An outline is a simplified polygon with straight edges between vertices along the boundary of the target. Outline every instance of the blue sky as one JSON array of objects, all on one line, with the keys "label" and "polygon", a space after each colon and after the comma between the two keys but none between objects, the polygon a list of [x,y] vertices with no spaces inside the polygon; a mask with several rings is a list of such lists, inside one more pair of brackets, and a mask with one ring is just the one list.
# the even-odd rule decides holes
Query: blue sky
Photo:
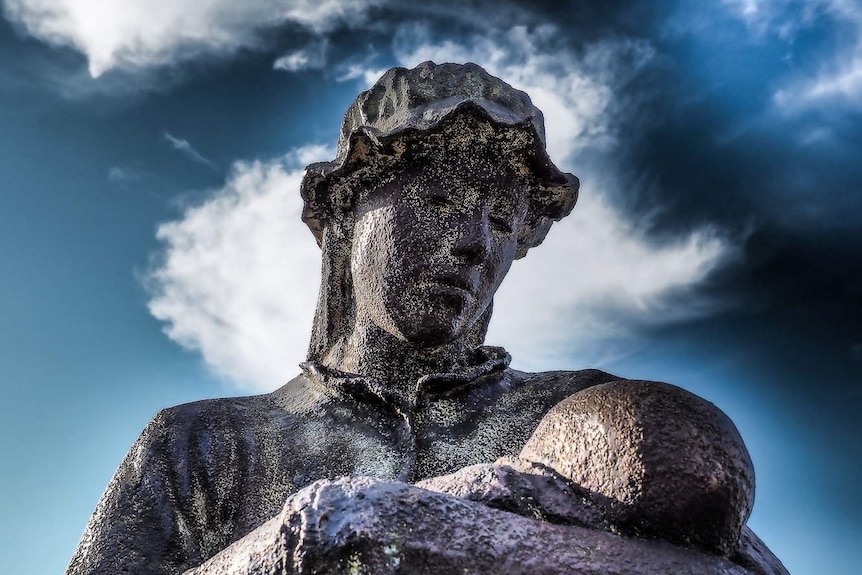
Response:
[{"label": "blue sky", "polygon": [[862,432],[858,423],[862,395],[862,8],[846,0],[739,0],[720,2],[474,2],[466,10],[431,1],[418,8],[393,0],[338,1],[256,0],[243,3],[189,1],[156,10],[142,0],[101,5],[81,0],[5,0],[0,23],[0,348],[4,379],[0,407],[0,563],[17,574],[63,572],[94,505],[126,450],[157,409],[196,399],[267,391],[292,378],[305,351],[318,279],[316,246],[300,222],[298,181],[306,163],[332,158],[342,112],[385,68],[427,60],[475,61],[529,94],[545,113],[550,152],[557,164],[582,178],[582,196],[571,217],[555,226],[544,244],[516,263],[498,295],[488,343],[506,345],[522,370],[598,367],[629,377],[667,381],[691,389],[726,410],[740,429],[755,462],[758,487],[751,525],[795,575],[853,573],[862,560]]}]

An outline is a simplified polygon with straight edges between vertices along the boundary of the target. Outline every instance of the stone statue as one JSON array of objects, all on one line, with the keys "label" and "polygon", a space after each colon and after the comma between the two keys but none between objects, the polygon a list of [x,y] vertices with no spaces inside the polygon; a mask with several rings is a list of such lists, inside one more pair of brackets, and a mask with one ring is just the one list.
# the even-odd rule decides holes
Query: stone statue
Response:
[{"label": "stone statue", "polygon": [[161,411],[147,426],[111,480],[88,525],[67,574],[213,575],[217,574],[372,573],[666,573],[779,574],[787,571],[745,525],[753,501],[754,477],[748,453],[732,422],[712,404],[668,384],[625,380],[597,370],[526,373],[508,368],[510,357],[502,348],[483,346],[494,294],[513,261],[542,242],[552,223],[571,212],[578,194],[578,179],[557,169],[545,152],[543,116],[526,95],[476,66],[425,62],[412,70],[393,68],[351,105],[344,117],[335,161],[309,165],[302,187],[303,217],[322,250],[322,281],[308,357],[301,374],[276,391],[259,396],[195,402]]}]

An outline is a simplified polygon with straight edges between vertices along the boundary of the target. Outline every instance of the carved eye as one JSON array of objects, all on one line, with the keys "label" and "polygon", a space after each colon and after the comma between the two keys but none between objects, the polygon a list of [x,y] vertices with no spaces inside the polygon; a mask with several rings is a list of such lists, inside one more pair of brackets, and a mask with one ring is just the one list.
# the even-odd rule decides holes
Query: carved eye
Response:
[{"label": "carved eye", "polygon": [[514,230],[511,223],[508,219],[495,216],[489,217],[489,222],[492,227],[498,231],[507,234],[511,234]]},{"label": "carved eye", "polygon": [[441,207],[450,207],[453,203],[449,197],[445,195],[441,194],[436,194],[432,195],[428,195],[427,200],[431,205]]}]

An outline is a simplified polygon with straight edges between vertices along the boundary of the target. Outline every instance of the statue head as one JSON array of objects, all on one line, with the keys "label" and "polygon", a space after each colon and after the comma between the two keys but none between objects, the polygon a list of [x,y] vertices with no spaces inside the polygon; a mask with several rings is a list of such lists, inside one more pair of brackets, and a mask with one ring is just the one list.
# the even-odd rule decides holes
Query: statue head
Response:
[{"label": "statue head", "polygon": [[471,348],[482,344],[491,314],[493,296],[512,262],[543,241],[552,223],[568,215],[577,200],[578,178],[557,169],[546,154],[542,114],[524,94],[474,64],[435,64],[427,61],[413,69],[393,68],[350,106],[343,119],[335,161],[308,165],[302,186],[303,218],[323,251],[322,283],[308,359],[322,361],[351,332],[358,316],[367,317],[385,332],[421,347],[437,346],[460,338]]}]

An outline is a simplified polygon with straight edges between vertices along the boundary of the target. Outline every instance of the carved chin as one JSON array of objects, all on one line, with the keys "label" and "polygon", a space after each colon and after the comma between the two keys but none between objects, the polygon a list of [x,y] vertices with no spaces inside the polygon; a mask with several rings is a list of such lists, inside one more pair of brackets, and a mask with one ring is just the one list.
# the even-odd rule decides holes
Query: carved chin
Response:
[{"label": "carved chin", "polygon": [[402,332],[404,339],[420,347],[433,347],[446,344],[463,336],[469,327],[467,306],[463,299],[459,299],[455,296],[435,298],[427,302],[426,306],[410,324],[403,326]]},{"label": "carved chin", "polygon": [[420,347],[427,348],[447,344],[461,336],[464,330],[460,328],[464,322],[447,320],[438,316],[424,316],[420,325],[414,328],[415,333],[407,335],[407,340]]}]

